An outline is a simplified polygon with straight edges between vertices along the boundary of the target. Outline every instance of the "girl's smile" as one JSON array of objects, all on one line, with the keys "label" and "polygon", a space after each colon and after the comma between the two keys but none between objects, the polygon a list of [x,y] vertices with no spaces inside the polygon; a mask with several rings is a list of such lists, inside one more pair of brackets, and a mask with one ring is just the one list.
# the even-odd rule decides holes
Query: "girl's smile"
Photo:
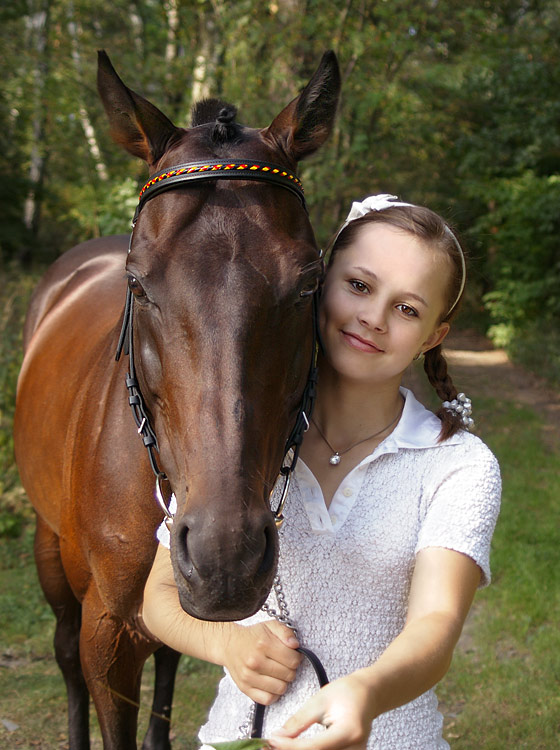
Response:
[{"label": "girl's smile", "polygon": [[373,341],[367,340],[358,334],[342,330],[341,335],[349,346],[358,350],[370,353],[383,353],[383,349],[377,346]]}]

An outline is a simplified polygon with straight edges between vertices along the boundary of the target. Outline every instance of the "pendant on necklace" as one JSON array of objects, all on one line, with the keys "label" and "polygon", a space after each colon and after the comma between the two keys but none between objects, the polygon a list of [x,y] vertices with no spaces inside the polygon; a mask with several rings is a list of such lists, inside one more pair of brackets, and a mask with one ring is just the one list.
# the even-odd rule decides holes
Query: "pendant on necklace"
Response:
[{"label": "pendant on necklace", "polygon": [[329,465],[335,466],[339,464],[341,460],[341,458],[338,452],[336,452],[330,457],[329,461]]}]

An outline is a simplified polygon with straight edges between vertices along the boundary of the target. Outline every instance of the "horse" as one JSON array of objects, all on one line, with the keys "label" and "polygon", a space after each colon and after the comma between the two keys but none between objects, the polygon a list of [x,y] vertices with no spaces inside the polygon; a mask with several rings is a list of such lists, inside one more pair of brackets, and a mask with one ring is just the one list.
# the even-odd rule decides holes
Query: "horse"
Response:
[{"label": "horse", "polygon": [[[91,695],[97,712],[105,750],[135,749],[141,672],[146,658],[156,652],[155,712],[168,714],[178,654],[162,646],[144,627],[139,613],[145,584],[157,547],[155,532],[164,517],[171,529],[171,554],[181,605],[192,616],[209,620],[235,620],[249,616],[262,607],[276,572],[278,537],[269,497],[281,465],[286,476],[286,447],[295,456],[313,386],[313,301],[323,270],[296,170],[297,162],[320,148],[332,129],[341,84],[336,55],[327,51],[305,88],[263,129],[239,124],[234,106],[213,98],[194,106],[190,128],[176,127],[162,111],[123,83],[103,50],[98,55],[98,88],[115,141],[150,167],[130,235],[93,239],[66,252],[49,268],[33,295],[24,327],[24,357],[18,381],[14,427],[15,452],[22,483],[36,511],[35,557],[40,584],[56,617],[55,652],[68,692],[69,740],[72,750],[89,749],[88,707]],[[142,748],[169,748],[168,722],[154,716]],[[173,494],[177,508],[173,515],[168,506]]]}]

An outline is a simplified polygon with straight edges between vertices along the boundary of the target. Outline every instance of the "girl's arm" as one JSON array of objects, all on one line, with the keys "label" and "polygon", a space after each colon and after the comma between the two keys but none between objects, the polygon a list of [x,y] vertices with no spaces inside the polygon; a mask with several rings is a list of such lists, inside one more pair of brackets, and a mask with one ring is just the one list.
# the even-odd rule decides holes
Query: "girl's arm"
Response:
[{"label": "girl's arm", "polygon": [[274,620],[246,627],[232,622],[207,622],[191,617],[182,609],[174,579],[169,550],[160,544],[145,588],[141,615],[146,628],[155,638],[182,653],[226,667],[239,688],[254,701],[268,705],[279,698],[293,679],[302,656],[295,650],[299,645],[292,630]]},{"label": "girl's arm", "polygon": [[[480,569],[472,559],[460,553],[441,548],[427,548],[418,553],[410,591],[408,615],[404,629],[374,664],[335,681],[318,691],[270,740],[270,745],[278,750],[356,750],[365,748],[371,729],[371,722],[381,714],[411,701],[435,685],[446,673],[480,579]],[[328,726],[327,731],[308,739],[297,739],[298,735],[315,722]]]}]

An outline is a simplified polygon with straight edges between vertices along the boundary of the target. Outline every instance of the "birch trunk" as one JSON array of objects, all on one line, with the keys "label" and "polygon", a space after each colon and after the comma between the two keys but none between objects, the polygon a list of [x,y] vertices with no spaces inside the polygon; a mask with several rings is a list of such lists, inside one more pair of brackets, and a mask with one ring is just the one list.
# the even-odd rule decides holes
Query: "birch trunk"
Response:
[{"label": "birch trunk", "polygon": [[219,30],[214,17],[215,13],[220,11],[218,5],[211,11],[206,5],[199,10],[199,31],[198,36],[199,44],[193,71],[193,83],[191,95],[191,102],[193,103],[212,96],[219,96],[220,92],[216,79],[216,72],[220,53]]},{"label": "birch trunk", "polygon": [[47,43],[50,15],[50,0],[42,0],[35,8],[31,8],[31,12],[26,20],[29,45],[34,51],[35,63],[33,74],[34,85],[33,90],[35,99],[33,120],[31,128],[32,134],[32,143],[28,176],[29,184],[29,189],[23,208],[23,218],[24,224],[29,233],[31,244],[20,251],[19,258],[20,262],[27,265],[31,261],[32,251],[31,247],[38,234],[40,222],[41,206],[41,195],[47,159],[45,144],[46,118],[45,91],[48,72],[48,48]]},{"label": "birch trunk", "polygon": [[[104,182],[108,180],[108,172],[100,151],[95,131],[85,105],[82,101],[79,107],[78,114],[81,125],[84,132],[90,153],[94,163],[96,172],[99,178]],[[73,20],[73,7],[71,4],[69,10],[70,20],[68,24],[68,29],[71,41],[71,51],[72,57],[77,74],[78,81],[82,81],[82,64],[79,43],[79,38],[81,34],[81,30],[79,24]]]}]

